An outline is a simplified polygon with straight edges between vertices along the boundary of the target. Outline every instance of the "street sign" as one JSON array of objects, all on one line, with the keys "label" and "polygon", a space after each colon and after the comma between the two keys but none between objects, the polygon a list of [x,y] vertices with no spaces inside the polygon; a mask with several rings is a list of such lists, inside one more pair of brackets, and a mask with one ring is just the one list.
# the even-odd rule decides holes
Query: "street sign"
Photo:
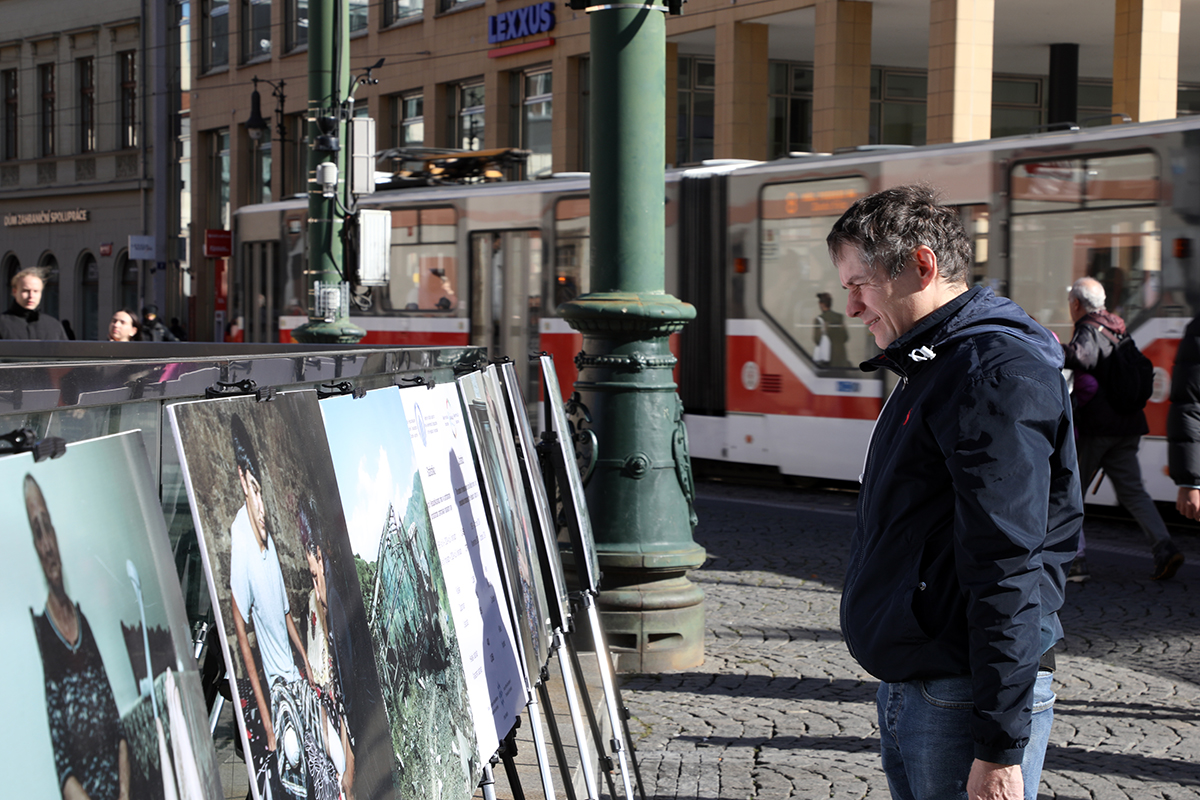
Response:
[{"label": "street sign", "polygon": [[231,231],[220,229],[205,229],[204,234],[204,256],[212,258],[226,258],[232,256],[232,236]]},{"label": "street sign", "polygon": [[155,260],[155,236],[144,236],[130,235],[128,238],[128,257],[132,260]]}]

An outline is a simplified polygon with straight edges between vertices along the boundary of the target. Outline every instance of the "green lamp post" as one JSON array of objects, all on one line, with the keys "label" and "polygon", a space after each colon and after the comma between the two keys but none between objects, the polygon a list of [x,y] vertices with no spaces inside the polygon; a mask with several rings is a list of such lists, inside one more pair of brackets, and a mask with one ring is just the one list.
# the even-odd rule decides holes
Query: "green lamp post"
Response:
[{"label": "green lamp post", "polygon": [[[348,4],[329,0],[310,0],[308,8],[308,137],[312,145],[309,156],[309,218],[307,230],[308,264],[306,275],[314,289],[308,322],[294,330],[293,337],[301,343],[358,343],[366,332],[349,320],[349,284],[344,277],[343,219],[337,208],[338,187],[345,181],[345,121],[338,91],[349,75],[349,50],[346,38],[349,27]],[[337,31],[342,33],[341,41],[334,37]]]},{"label": "green lamp post", "polygon": [[703,662],[703,593],[686,575],[704,562],[705,550],[693,541],[692,479],[681,405],[673,378],[675,362],[668,339],[696,315],[693,307],[665,293],[665,8],[652,2],[589,6],[591,45],[591,141],[596,142],[591,164],[591,292],[564,306],[563,317],[584,336],[583,351],[575,358],[580,374],[575,386],[590,411],[598,439],[597,465],[587,491],[603,581],[598,604],[609,644],[622,671],[653,672],[691,667]]}]

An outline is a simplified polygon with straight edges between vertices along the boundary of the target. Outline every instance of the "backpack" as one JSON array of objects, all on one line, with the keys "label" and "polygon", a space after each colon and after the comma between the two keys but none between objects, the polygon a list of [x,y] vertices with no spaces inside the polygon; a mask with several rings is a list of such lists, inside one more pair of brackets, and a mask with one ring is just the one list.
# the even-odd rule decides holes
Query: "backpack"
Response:
[{"label": "backpack", "polygon": [[1153,393],[1154,383],[1154,368],[1152,362],[1138,348],[1131,337],[1127,335],[1118,336],[1103,326],[1096,325],[1099,329],[1114,345],[1114,349],[1103,361],[1097,375],[1101,387],[1110,405],[1118,414],[1127,415],[1142,411]]}]

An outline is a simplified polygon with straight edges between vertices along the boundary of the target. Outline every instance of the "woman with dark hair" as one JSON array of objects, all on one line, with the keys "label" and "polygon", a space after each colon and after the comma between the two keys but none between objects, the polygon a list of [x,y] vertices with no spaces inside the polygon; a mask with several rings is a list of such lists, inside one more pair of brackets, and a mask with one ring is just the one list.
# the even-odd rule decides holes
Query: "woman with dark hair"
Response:
[{"label": "woman with dark hair", "polygon": [[137,312],[128,308],[124,308],[114,313],[108,328],[108,341],[121,342],[127,342],[137,340],[141,325],[141,320]]}]

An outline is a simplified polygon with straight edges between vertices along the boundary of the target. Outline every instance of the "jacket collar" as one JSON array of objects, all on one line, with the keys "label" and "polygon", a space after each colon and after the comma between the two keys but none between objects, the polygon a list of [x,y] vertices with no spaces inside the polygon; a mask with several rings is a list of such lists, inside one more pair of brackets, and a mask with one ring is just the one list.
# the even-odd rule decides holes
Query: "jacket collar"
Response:
[{"label": "jacket collar", "polygon": [[14,316],[18,316],[30,323],[34,323],[38,321],[40,314],[36,308],[31,310],[26,309],[19,305],[14,299],[10,304],[9,308],[6,313]]},{"label": "jacket collar", "polygon": [[859,365],[865,371],[873,371],[881,367],[888,367],[907,375],[915,364],[933,359],[936,355],[931,346],[943,339],[941,334],[944,323],[985,290],[982,286],[975,286],[958,295],[922,319],[911,329],[898,337],[883,353]]}]

